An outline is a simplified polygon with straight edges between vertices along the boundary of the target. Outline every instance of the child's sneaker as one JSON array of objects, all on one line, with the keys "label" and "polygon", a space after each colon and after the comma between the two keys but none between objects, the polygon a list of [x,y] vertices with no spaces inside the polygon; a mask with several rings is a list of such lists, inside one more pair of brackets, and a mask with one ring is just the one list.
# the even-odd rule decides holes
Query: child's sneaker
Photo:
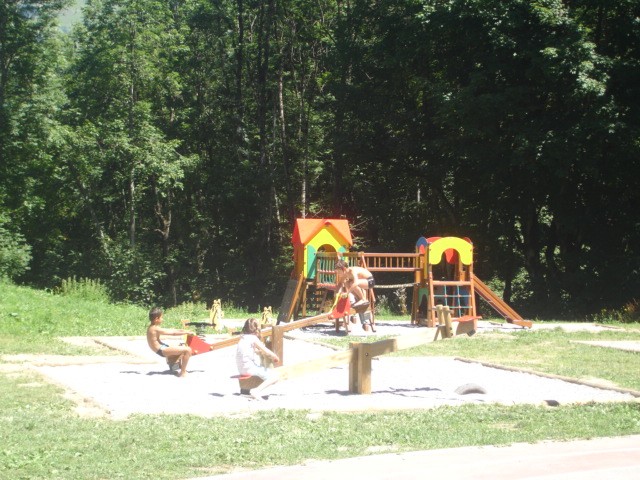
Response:
[{"label": "child's sneaker", "polygon": [[354,308],[367,307],[369,304],[368,300],[362,299],[353,304],[352,307]]}]

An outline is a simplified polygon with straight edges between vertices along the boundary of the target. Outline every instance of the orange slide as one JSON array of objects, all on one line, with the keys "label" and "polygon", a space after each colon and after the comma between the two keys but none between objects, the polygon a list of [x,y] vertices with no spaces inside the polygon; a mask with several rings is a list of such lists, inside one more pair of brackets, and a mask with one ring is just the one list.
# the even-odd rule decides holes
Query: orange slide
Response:
[{"label": "orange slide", "polygon": [[474,274],[473,279],[473,283],[475,291],[481,297],[497,312],[506,319],[506,322],[528,328],[532,328],[532,322],[524,319],[476,276]]}]

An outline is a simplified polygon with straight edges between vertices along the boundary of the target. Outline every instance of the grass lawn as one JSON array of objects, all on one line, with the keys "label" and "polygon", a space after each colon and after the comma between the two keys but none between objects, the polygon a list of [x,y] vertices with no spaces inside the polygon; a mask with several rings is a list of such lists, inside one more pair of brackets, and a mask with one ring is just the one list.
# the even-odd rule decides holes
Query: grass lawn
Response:
[{"label": "grass lawn", "polygon": [[[205,418],[189,415],[136,415],[120,422],[104,418],[80,418],[74,412],[72,403],[63,397],[62,390],[27,368],[0,360],[0,429],[4,441],[0,452],[0,478],[25,479],[177,479],[225,473],[234,468],[258,468],[263,466],[297,464],[310,459],[333,459],[384,452],[394,452],[475,445],[504,445],[514,443],[640,434],[640,403],[600,403],[554,407],[532,406],[467,405],[412,412],[310,414],[304,411],[262,412],[253,417]],[[639,325],[624,325],[625,329],[598,333],[567,333],[555,330],[489,334],[457,338],[402,352],[406,355],[458,356],[586,379],[600,379],[621,387],[639,389],[640,354],[578,344],[577,340],[640,340]],[[63,296],[0,283],[0,354],[25,353],[87,354],[91,352],[57,341],[58,336],[122,335],[142,335],[147,324],[146,309],[71,296]],[[200,313],[198,305],[167,312],[167,326],[177,326],[186,313],[195,321]]]}]

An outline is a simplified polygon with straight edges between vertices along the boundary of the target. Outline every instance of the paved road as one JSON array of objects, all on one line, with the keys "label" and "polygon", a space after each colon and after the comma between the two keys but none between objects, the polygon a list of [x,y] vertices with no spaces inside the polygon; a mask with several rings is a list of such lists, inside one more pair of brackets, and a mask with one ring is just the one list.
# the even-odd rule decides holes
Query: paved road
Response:
[{"label": "paved road", "polygon": [[211,480],[317,480],[352,478],[365,478],[369,480],[405,480],[423,478],[454,480],[472,479],[477,480],[598,480],[602,479],[631,480],[640,479],[640,435],[567,442],[544,442],[536,444],[517,444],[506,447],[473,447],[368,456],[328,462],[311,462],[302,466],[279,467],[207,477]]}]

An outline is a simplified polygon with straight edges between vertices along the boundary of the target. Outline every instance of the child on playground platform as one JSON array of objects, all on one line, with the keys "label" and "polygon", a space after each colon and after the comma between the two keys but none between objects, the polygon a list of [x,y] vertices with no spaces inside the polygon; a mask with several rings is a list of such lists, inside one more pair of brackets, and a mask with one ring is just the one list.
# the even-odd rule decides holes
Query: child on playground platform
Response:
[{"label": "child on playground platform", "polygon": [[242,336],[237,346],[236,355],[236,361],[238,370],[240,375],[247,375],[256,376],[264,380],[259,386],[250,390],[249,393],[254,399],[261,399],[261,396],[265,389],[276,383],[279,379],[277,372],[262,365],[261,357],[269,357],[275,364],[280,361],[277,355],[265,346],[261,339],[260,326],[259,321],[254,318],[248,318],[245,323],[242,330]]},{"label": "child on playground platform", "polygon": [[371,272],[367,269],[363,267],[355,266],[350,267],[344,260],[338,260],[335,267],[336,271],[336,283],[338,291],[343,290],[352,295],[356,301],[351,305],[355,308],[362,307],[369,304],[366,298],[367,291],[375,286],[375,281]]},{"label": "child on playground platform", "polygon": [[161,341],[161,336],[175,336],[191,334],[194,333],[187,330],[179,329],[167,329],[160,326],[163,320],[163,310],[155,306],[149,313],[149,318],[150,324],[147,330],[147,341],[150,348],[160,356],[166,358],[171,371],[175,371],[180,367],[180,377],[186,377],[186,368],[191,355],[191,349],[187,346],[170,346]]}]

